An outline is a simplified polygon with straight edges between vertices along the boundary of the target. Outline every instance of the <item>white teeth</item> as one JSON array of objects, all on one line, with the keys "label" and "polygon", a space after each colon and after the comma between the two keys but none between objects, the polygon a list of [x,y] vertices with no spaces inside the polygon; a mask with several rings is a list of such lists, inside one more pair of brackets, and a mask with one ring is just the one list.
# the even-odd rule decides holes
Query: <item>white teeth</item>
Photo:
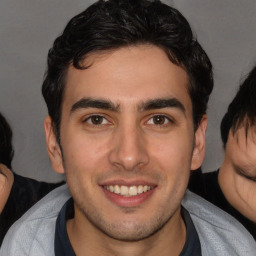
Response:
[{"label": "white teeth", "polygon": [[120,194],[124,196],[127,196],[128,194],[128,187],[126,186],[121,186],[121,191],[120,189],[121,193]]},{"label": "white teeth", "polygon": [[117,194],[120,194],[120,189],[118,185],[115,185],[114,187],[114,191],[113,192]]},{"label": "white teeth", "polygon": [[140,194],[144,192],[143,187],[141,184],[139,187],[138,185],[137,193]]},{"label": "white teeth", "polygon": [[135,186],[131,186],[129,189],[129,194],[130,196],[134,196],[137,195],[137,187]]},{"label": "white teeth", "polygon": [[130,186],[120,185],[122,186],[116,185],[111,185],[109,186],[104,186],[105,189],[116,194],[119,194],[123,196],[128,197],[135,196],[146,192],[152,189],[153,187],[145,185],[144,186],[142,185],[137,186],[133,185],[134,186]]}]

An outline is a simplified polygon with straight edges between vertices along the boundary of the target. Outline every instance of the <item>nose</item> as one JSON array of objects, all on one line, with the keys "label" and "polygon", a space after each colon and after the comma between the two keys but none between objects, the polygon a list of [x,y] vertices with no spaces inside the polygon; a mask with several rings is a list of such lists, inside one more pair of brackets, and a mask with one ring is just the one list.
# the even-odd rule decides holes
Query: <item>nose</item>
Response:
[{"label": "nose", "polygon": [[142,167],[146,165],[149,161],[149,156],[147,150],[147,145],[145,137],[142,131],[134,125],[134,126],[119,127],[114,136],[112,143],[112,149],[110,153],[110,157],[109,158],[111,163],[117,167],[127,171],[133,171]]}]

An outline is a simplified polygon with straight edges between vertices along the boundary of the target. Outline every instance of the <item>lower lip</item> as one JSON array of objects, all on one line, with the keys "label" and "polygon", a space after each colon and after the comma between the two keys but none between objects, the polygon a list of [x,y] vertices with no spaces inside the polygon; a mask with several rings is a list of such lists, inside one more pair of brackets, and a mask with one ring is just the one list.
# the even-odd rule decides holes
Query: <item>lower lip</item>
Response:
[{"label": "lower lip", "polygon": [[102,189],[105,194],[110,201],[117,205],[121,207],[135,207],[140,205],[149,199],[152,195],[155,189],[154,187],[153,189],[138,195],[129,197],[126,197],[119,194],[116,194],[107,190],[102,187]]}]

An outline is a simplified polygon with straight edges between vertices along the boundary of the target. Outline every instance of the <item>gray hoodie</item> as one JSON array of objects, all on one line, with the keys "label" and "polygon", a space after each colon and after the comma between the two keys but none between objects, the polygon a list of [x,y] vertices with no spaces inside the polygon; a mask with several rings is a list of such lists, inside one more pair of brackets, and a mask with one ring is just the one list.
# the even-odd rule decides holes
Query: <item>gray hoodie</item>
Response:
[{"label": "gray hoodie", "polygon": [[[183,200],[182,204],[190,214],[199,236],[203,256],[256,256],[256,243],[252,237],[244,227],[232,217],[220,209],[200,197],[189,191],[187,191]],[[61,208],[70,197],[70,194],[66,185],[63,185],[50,193],[37,203],[14,224],[8,232],[3,242],[0,252],[0,256],[54,256],[54,240],[56,219]]]}]

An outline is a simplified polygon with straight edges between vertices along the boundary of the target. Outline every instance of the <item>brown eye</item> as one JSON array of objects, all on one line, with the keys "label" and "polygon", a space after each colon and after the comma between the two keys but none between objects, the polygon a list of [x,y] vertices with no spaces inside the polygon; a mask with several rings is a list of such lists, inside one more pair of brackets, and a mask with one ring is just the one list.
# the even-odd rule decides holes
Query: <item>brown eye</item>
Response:
[{"label": "brown eye", "polygon": [[167,121],[168,123],[168,119],[164,116],[161,115],[157,115],[153,117],[152,116],[152,120],[155,125],[162,125],[166,124]]},{"label": "brown eye", "polygon": [[103,116],[99,115],[93,115],[89,117],[84,121],[92,125],[96,125],[95,126],[99,125],[103,125],[108,123],[108,121]]},{"label": "brown eye", "polygon": [[147,123],[149,125],[163,128],[164,127],[168,127],[171,123],[175,123],[167,116],[162,114],[158,114],[151,116],[151,118],[147,120],[146,124]]},{"label": "brown eye", "polygon": [[102,124],[103,120],[103,117],[101,116],[92,116],[91,119],[92,124],[97,125]]}]

